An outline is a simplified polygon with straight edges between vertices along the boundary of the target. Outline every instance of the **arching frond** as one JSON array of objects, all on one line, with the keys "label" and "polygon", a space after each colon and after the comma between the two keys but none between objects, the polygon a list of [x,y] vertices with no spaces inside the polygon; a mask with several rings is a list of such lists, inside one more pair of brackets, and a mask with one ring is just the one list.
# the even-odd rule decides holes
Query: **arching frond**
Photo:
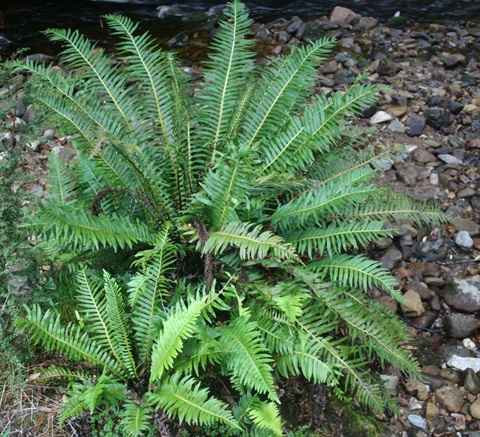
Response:
[{"label": "arching frond", "polygon": [[203,250],[206,253],[222,254],[227,248],[232,246],[238,248],[240,259],[264,259],[270,252],[275,258],[286,259],[293,259],[297,257],[292,246],[284,242],[282,238],[269,231],[263,230],[261,226],[255,226],[250,223],[244,223],[230,222],[229,224],[218,231],[211,234]]},{"label": "arching frond", "polygon": [[148,402],[157,408],[162,408],[170,417],[177,416],[180,422],[192,423],[209,425],[218,422],[227,424],[233,429],[238,429],[239,427],[236,421],[231,413],[228,409],[228,405],[220,401],[213,397],[209,397],[208,390],[200,387],[196,380],[188,376],[186,376],[180,379],[180,373],[176,373],[170,377],[167,377],[157,390],[148,395]]},{"label": "arching frond", "polygon": [[122,419],[121,423],[123,432],[128,436],[135,437],[140,436],[150,429],[151,425],[149,421],[151,418],[152,408],[148,405],[145,404],[141,405],[137,405],[133,400],[128,400],[123,404]]}]

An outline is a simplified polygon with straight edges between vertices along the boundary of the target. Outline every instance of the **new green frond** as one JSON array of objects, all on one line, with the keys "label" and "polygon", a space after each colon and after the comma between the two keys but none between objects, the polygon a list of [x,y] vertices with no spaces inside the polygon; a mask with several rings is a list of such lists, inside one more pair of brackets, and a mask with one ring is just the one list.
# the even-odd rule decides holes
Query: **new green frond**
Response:
[{"label": "new green frond", "polygon": [[277,404],[272,402],[258,401],[247,411],[249,417],[258,428],[263,429],[267,429],[271,431],[275,436],[282,436],[283,434],[282,423],[279,412]]},{"label": "new green frond", "polygon": [[150,384],[160,379],[164,371],[173,367],[174,361],[183,348],[183,344],[185,340],[193,335],[193,328],[205,304],[204,299],[195,301],[189,303],[188,307],[177,306],[176,310],[172,312],[163,324],[163,327],[152,350],[150,378]]},{"label": "new green frond", "polygon": [[124,411],[122,413],[123,418],[121,422],[123,429],[127,436],[135,437],[144,435],[144,433],[150,429],[150,425],[149,421],[151,418],[152,408],[147,405],[138,405],[133,401],[130,400],[125,402],[123,406]]}]

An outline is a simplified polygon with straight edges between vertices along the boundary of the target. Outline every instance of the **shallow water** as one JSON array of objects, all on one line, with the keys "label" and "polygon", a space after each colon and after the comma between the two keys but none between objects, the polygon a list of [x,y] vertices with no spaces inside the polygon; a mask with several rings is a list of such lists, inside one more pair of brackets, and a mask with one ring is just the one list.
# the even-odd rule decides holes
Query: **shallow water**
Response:
[{"label": "shallow water", "polygon": [[[29,47],[31,52],[53,53],[55,51],[42,35],[41,31],[49,27],[78,28],[92,39],[108,45],[107,37],[101,17],[108,13],[124,14],[142,22],[142,27],[149,30],[161,40],[165,40],[184,30],[191,30],[214,8],[225,3],[219,0],[189,0],[185,1],[165,0],[118,0],[114,1],[82,0],[17,0],[0,7],[0,48],[4,57],[19,48]],[[260,21],[267,21],[280,17],[289,17],[296,15],[306,18],[312,18],[328,14],[336,4],[348,7],[361,14],[387,20],[398,11],[403,15],[414,21],[426,21],[452,19],[480,19],[480,0],[338,0],[334,2],[330,0],[249,0],[245,2],[250,10],[251,17]]]}]

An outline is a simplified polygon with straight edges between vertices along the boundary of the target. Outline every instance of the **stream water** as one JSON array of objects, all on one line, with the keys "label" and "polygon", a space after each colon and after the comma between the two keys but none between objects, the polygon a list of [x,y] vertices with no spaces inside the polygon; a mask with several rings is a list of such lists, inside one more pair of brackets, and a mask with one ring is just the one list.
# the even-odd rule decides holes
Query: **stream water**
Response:
[{"label": "stream water", "polygon": [[[49,53],[52,49],[40,32],[49,27],[77,28],[93,39],[102,42],[107,36],[102,24],[101,16],[108,13],[124,14],[142,22],[142,27],[149,30],[161,40],[171,37],[184,30],[190,29],[205,17],[216,12],[215,8],[225,3],[220,0],[189,0],[185,1],[165,0],[118,0],[114,1],[84,0],[26,0],[0,1],[0,48],[4,57],[18,48],[30,47],[32,53],[37,52]],[[454,19],[480,19],[480,0],[296,0],[247,0],[246,3],[250,10],[251,17],[260,21],[267,21],[280,17],[289,17],[297,15],[303,18],[310,18],[328,14],[336,5],[348,7],[361,14],[387,20],[397,12],[414,21],[424,21]]]}]

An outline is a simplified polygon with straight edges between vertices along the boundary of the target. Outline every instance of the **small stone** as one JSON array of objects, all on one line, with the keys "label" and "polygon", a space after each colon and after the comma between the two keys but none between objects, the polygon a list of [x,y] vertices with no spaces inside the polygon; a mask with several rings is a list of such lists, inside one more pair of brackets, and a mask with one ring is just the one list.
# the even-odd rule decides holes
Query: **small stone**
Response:
[{"label": "small stone", "polygon": [[404,384],[405,388],[408,393],[416,397],[418,400],[423,401],[427,400],[429,396],[429,387],[420,381],[411,380],[411,379],[404,382]]},{"label": "small stone", "polygon": [[470,188],[466,188],[461,190],[457,193],[457,198],[469,198],[474,197],[476,193],[474,189]]},{"label": "small stone", "polygon": [[334,21],[350,23],[353,18],[354,16],[355,18],[356,13],[350,9],[343,7],[339,6],[336,6],[332,11],[329,17],[331,21]]},{"label": "small stone", "polygon": [[393,116],[388,113],[384,111],[378,111],[370,118],[370,122],[371,124],[375,124],[384,123],[392,120]]},{"label": "small stone", "polygon": [[463,395],[460,390],[456,387],[452,385],[447,385],[435,391],[435,396],[439,404],[444,407],[447,411],[451,412],[456,413],[460,411],[463,405]]},{"label": "small stone", "polygon": [[455,417],[454,428],[458,431],[465,430],[466,426],[465,416],[462,414],[452,414],[452,417]]},{"label": "small stone", "polygon": [[480,321],[476,317],[472,315],[468,315],[460,313],[452,313],[447,316],[445,320],[446,324],[445,326],[447,334],[451,337],[454,338],[464,339],[474,332],[480,328]]},{"label": "small stone", "polygon": [[448,305],[457,310],[469,313],[474,313],[480,310],[480,276],[477,275],[462,279],[455,278],[452,283],[447,286],[444,295],[444,300]]},{"label": "small stone", "polygon": [[457,231],[466,231],[468,232],[470,236],[474,237],[480,234],[480,225],[474,221],[469,219],[464,219],[459,217],[455,217],[454,222],[455,227]]},{"label": "small stone", "polygon": [[404,124],[399,121],[395,119],[391,121],[388,126],[389,131],[393,133],[403,133],[405,132],[405,128]]},{"label": "small stone", "polygon": [[434,277],[430,276],[424,278],[424,282],[429,286],[439,287],[443,287],[445,285],[445,281],[443,278],[439,277]]},{"label": "small stone", "polygon": [[436,128],[440,128],[448,126],[452,124],[454,120],[454,115],[448,110],[441,108],[431,108],[426,111],[426,123],[430,126]]},{"label": "small stone", "polygon": [[426,420],[432,424],[432,425],[436,425],[437,420],[440,416],[440,410],[437,405],[434,404],[430,402],[426,404],[425,415]]},{"label": "small stone", "polygon": [[447,247],[444,240],[441,237],[436,240],[432,241],[424,241],[417,243],[414,247],[414,253],[421,257],[425,262],[440,261],[446,257],[447,253]]},{"label": "small stone", "polygon": [[48,129],[47,129],[43,132],[42,136],[50,140],[53,140],[55,136],[55,130],[50,128]]},{"label": "small stone", "polygon": [[446,364],[451,367],[463,371],[470,368],[477,374],[480,370],[480,358],[468,357],[463,357],[456,355],[452,355],[448,360]]},{"label": "small stone", "polygon": [[380,158],[376,160],[375,159],[374,163],[381,171],[386,172],[390,170],[391,170],[393,164],[393,160],[389,158]]},{"label": "small stone", "polygon": [[384,387],[388,390],[392,390],[395,391],[398,385],[399,380],[399,376],[385,375],[380,375],[380,376],[384,383]]},{"label": "small stone", "polygon": [[421,416],[414,414],[409,414],[407,418],[411,425],[421,429],[425,429],[427,428],[427,424],[425,420]]},{"label": "small stone", "polygon": [[447,164],[452,165],[463,165],[463,161],[462,160],[457,158],[452,155],[448,154],[440,154],[436,157],[442,161]]},{"label": "small stone", "polygon": [[439,376],[448,381],[454,384],[458,384],[460,380],[460,373],[458,370],[450,368],[444,368],[440,370],[439,375]]},{"label": "small stone", "polygon": [[466,390],[470,393],[477,395],[480,391],[480,377],[470,368],[468,368],[465,373],[465,376],[463,385]]},{"label": "small stone", "polygon": [[391,246],[393,243],[393,242],[392,238],[388,237],[382,237],[374,243],[377,250],[384,250]]},{"label": "small stone", "polygon": [[413,159],[418,162],[421,163],[433,162],[437,161],[435,156],[429,152],[421,148],[417,148],[412,154]]},{"label": "small stone", "polygon": [[338,69],[338,62],[335,60],[331,60],[333,61],[326,62],[323,64],[322,71],[323,74],[331,74],[335,73]]},{"label": "small stone", "polygon": [[417,317],[421,315],[425,312],[425,308],[424,308],[419,294],[413,290],[409,290],[403,295],[404,300],[401,306],[402,310],[407,317]]},{"label": "small stone", "polygon": [[407,134],[412,137],[414,136],[418,136],[422,134],[425,128],[426,124],[426,119],[422,115],[412,114],[407,118],[406,124],[407,130]]},{"label": "small stone", "polygon": [[469,411],[472,417],[476,419],[480,419],[480,398],[471,404]]},{"label": "small stone", "polygon": [[472,248],[473,246],[473,240],[467,231],[460,231],[455,237],[455,243],[461,248],[467,250]]},{"label": "small stone", "polygon": [[383,267],[389,270],[393,269],[397,264],[397,263],[401,261],[403,257],[402,253],[397,249],[394,247],[390,247],[384,255],[379,260]]},{"label": "small stone", "polygon": [[453,54],[447,53],[442,56],[442,60],[444,64],[447,68],[454,68],[461,65],[465,65],[466,59],[464,55],[460,53],[455,53]]}]

